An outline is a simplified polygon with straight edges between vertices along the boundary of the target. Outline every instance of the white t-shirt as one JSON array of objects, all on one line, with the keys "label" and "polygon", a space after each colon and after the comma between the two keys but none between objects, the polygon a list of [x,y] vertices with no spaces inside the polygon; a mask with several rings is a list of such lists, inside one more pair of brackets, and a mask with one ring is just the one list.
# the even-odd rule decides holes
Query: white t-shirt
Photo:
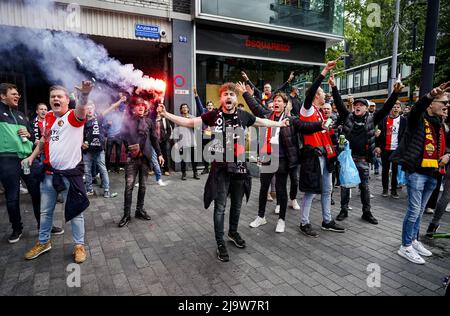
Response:
[{"label": "white t-shirt", "polygon": [[387,150],[391,150],[392,151],[397,149],[399,141],[398,142],[398,137],[400,125],[400,121],[401,117],[399,115],[398,117],[394,119],[389,116],[387,119],[386,124],[386,145],[385,149]]},{"label": "white t-shirt", "polygon": [[85,120],[81,121],[78,120],[75,115],[74,110],[69,110],[66,114],[61,117],[56,117],[52,111],[48,112],[45,118],[44,125],[45,147],[45,158],[44,163],[49,165],[55,169],[60,170],[66,170],[75,168],[79,164],[82,159],[81,147],[83,142],[83,133]]}]

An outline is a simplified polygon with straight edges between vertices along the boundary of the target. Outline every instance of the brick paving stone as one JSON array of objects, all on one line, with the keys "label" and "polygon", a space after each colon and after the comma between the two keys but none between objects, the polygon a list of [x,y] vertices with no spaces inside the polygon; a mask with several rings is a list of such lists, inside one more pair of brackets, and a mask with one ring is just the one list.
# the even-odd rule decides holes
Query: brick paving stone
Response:
[{"label": "brick paving stone", "polygon": [[[118,228],[117,224],[123,213],[123,197],[106,200],[99,195],[92,198],[90,208],[85,212],[87,261],[81,265],[81,288],[67,288],[67,265],[73,262],[72,253],[73,248],[70,223],[65,225],[65,235],[52,237],[52,251],[32,261],[25,261],[22,255],[36,243],[37,231],[29,197],[21,196],[25,231],[19,243],[11,245],[5,241],[11,231],[7,216],[0,217],[0,230],[3,240],[0,244],[0,295],[216,295],[225,296],[248,295],[255,296],[278,295],[423,295],[442,296],[442,278],[450,274],[450,247],[446,240],[422,240],[433,253],[424,266],[414,265],[397,255],[406,205],[406,191],[401,191],[399,200],[381,197],[381,181],[372,176],[371,191],[375,196],[371,202],[374,215],[379,219],[380,225],[371,225],[361,220],[361,205],[357,191],[353,188],[349,217],[341,223],[348,229],[343,235],[319,230],[322,219],[319,198],[314,199],[310,221],[320,234],[319,238],[308,238],[299,232],[300,211],[288,209],[286,217],[286,232],[278,235],[274,231],[278,217],[274,212],[275,203],[268,203],[266,215],[268,224],[255,229],[248,226],[257,214],[259,185],[259,179],[254,179],[250,201],[242,206],[239,231],[247,243],[246,249],[238,249],[231,243],[226,243],[230,256],[230,262],[222,263],[217,260],[213,224],[213,206],[205,211],[202,206],[202,194],[205,177],[200,181],[181,181],[179,173],[173,173],[168,186],[159,188],[149,176],[145,207],[153,219],[148,222],[133,218],[128,227]],[[369,263],[378,263],[381,269],[381,287],[369,288],[366,281],[369,275],[367,268]],[[111,191],[123,192],[125,175],[111,174]],[[63,205],[57,204],[54,224],[63,224]],[[450,219],[446,212],[442,220],[440,231],[450,231]],[[431,217],[424,214],[420,232],[425,231]],[[225,217],[225,235],[228,231],[229,202]],[[339,203],[341,190],[334,188],[334,199]],[[0,209],[6,210],[4,195],[0,195]],[[333,217],[338,214],[339,204],[332,207]],[[298,193],[297,199],[300,204],[303,194]],[[132,196],[135,204],[137,193],[136,189]]]}]

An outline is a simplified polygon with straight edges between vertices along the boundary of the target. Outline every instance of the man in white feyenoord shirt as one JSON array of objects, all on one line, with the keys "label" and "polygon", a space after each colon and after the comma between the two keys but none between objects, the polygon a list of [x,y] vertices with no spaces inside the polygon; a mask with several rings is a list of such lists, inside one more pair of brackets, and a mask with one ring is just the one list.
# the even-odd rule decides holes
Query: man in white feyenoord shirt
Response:
[{"label": "man in white feyenoord shirt", "polygon": [[395,199],[399,198],[397,191],[397,181],[398,165],[395,163],[391,163],[390,158],[392,154],[397,148],[402,138],[407,126],[407,119],[400,115],[401,107],[400,101],[397,101],[388,116],[382,120],[382,121],[379,125],[380,135],[376,139],[376,151],[381,152],[382,168],[382,182],[383,190],[382,197],[388,197],[389,181],[389,173],[392,164],[391,187],[391,197]]},{"label": "man in white feyenoord shirt", "polygon": [[[83,129],[86,118],[86,110],[87,98],[93,87],[91,81],[83,81],[81,88],[77,88],[80,94],[79,101],[75,109],[69,111],[69,97],[68,92],[63,86],[54,86],[50,88],[50,104],[52,111],[48,112],[45,118],[43,136],[38,145],[30,157],[26,158],[30,164],[43,150],[45,155],[44,165],[46,166],[46,172],[41,187],[41,223],[39,231],[39,241],[25,254],[25,258],[30,260],[35,258],[51,249],[50,232],[52,227],[54,210],[56,205],[58,192],[55,187],[54,178],[61,172],[73,170],[79,165],[82,159],[81,147],[83,142]],[[86,252],[84,246],[84,236],[85,232],[83,212],[79,213],[71,219],[73,239],[75,244],[73,255],[76,263],[83,263],[86,259]],[[62,179],[65,188],[62,192],[65,201],[72,184],[66,176],[62,175]]]}]

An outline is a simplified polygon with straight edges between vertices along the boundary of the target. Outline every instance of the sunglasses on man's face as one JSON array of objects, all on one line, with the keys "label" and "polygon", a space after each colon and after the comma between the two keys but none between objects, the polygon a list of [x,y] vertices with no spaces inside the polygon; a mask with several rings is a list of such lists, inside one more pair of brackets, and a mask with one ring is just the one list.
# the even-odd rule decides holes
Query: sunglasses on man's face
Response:
[{"label": "sunglasses on man's face", "polygon": [[447,100],[448,101],[443,101],[435,100],[432,102],[436,102],[444,104],[443,105],[448,107],[449,105],[449,101]]}]

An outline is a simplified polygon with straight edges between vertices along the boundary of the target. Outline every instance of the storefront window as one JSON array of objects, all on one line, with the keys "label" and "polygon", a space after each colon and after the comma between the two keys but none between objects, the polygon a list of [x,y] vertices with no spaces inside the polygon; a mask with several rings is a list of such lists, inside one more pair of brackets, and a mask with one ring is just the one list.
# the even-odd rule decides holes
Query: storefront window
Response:
[{"label": "storefront window", "polygon": [[343,24],[344,4],[344,0],[249,0],[201,0],[201,13],[225,17],[266,24],[326,33],[343,36]]},{"label": "storefront window", "polygon": [[[319,71],[319,66],[303,65],[252,59],[228,57],[211,55],[197,54],[196,75],[196,79],[197,89],[202,100],[212,100],[217,105],[219,100],[218,89],[224,82],[233,82],[244,81],[240,71],[245,71],[250,80],[262,91],[265,83],[270,83],[273,90],[281,86],[288,78],[291,71],[295,71],[295,78],[292,83],[299,88],[300,96],[303,101],[305,91]],[[289,93],[289,90],[283,92]]]}]

